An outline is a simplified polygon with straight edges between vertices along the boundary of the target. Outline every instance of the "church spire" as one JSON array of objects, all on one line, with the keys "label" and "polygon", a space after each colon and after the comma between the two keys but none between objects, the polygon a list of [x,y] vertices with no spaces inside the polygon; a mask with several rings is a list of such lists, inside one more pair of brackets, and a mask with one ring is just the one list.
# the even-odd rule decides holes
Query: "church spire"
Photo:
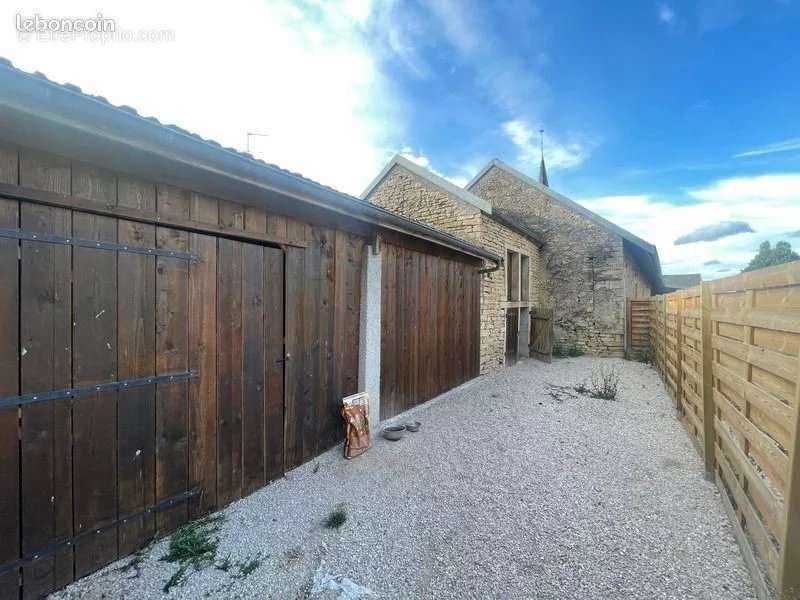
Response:
[{"label": "church spire", "polygon": [[544,130],[540,128],[540,138],[541,154],[541,158],[539,176],[539,183],[545,186],[549,186],[546,168],[544,159],[543,148],[543,136]]}]

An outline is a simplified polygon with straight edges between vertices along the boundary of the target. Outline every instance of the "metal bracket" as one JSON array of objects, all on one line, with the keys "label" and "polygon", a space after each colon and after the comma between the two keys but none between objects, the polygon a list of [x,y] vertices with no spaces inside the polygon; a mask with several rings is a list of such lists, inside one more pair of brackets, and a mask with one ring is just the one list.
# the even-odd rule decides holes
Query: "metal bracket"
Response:
[{"label": "metal bracket", "polygon": [[155,513],[167,510],[180,503],[186,502],[190,498],[198,495],[203,491],[198,486],[185,492],[176,495],[149,506],[139,512],[128,515],[104,526],[90,529],[69,538],[64,538],[36,552],[31,553],[26,556],[4,564],[0,566],[0,574],[29,565],[35,562],[65,549],[71,548],[83,539],[93,535],[98,535],[117,528],[133,520]]},{"label": "metal bracket", "polygon": [[19,406],[38,402],[65,398],[69,398],[92,393],[117,390],[121,390],[168,382],[186,380],[198,375],[193,370],[179,373],[118,381],[105,383],[82,387],[19,395],[10,397],[0,398],[0,408],[11,406]]},{"label": "metal bracket", "polygon": [[0,228],[0,238],[7,238],[79,247],[131,253],[150,256],[159,256],[182,259],[193,261],[200,261],[199,256],[186,252],[162,248],[155,248],[101,241],[59,236],[46,233],[25,231],[21,229]]}]

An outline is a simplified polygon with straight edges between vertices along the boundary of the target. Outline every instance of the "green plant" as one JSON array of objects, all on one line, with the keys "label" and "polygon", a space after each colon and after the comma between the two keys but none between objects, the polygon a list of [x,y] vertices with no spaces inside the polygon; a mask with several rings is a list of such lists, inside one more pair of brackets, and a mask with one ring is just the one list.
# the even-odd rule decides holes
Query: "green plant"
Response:
[{"label": "green plant", "polygon": [[232,577],[239,578],[243,578],[248,576],[258,568],[261,564],[261,553],[257,553],[255,557],[240,561],[235,562],[234,565],[239,572]]},{"label": "green plant", "polygon": [[611,400],[615,400],[617,395],[620,377],[618,370],[614,367],[606,367],[602,366],[593,370],[589,384],[585,386],[588,390],[590,396],[597,399]]},{"label": "green plant", "polygon": [[140,549],[131,557],[130,561],[118,568],[118,572],[127,572],[132,570],[135,572],[128,577],[131,579],[138,578],[141,574],[142,566],[146,559],[146,554],[144,549]]},{"label": "green plant", "polygon": [[640,352],[634,352],[626,350],[624,354],[624,359],[630,361],[640,362],[649,365],[653,365],[653,357],[649,348]]},{"label": "green plant", "polygon": [[581,349],[574,345],[569,347],[567,351],[567,355],[570,357],[578,357],[583,355],[584,353]]},{"label": "green plant", "polygon": [[326,528],[333,529],[337,529],[343,526],[347,519],[347,513],[344,506],[339,506],[328,514],[323,524]]},{"label": "green plant", "polygon": [[222,514],[206,517],[183,526],[170,537],[168,552],[160,560],[179,564],[178,568],[165,584],[163,590],[166,594],[174,587],[182,584],[185,580],[189,568],[192,567],[196,570],[200,570],[209,564],[213,563],[220,539],[215,535],[226,518]]},{"label": "green plant", "polygon": [[571,345],[553,345],[553,356],[558,358],[577,357],[582,356],[584,353],[580,348],[573,344]]}]

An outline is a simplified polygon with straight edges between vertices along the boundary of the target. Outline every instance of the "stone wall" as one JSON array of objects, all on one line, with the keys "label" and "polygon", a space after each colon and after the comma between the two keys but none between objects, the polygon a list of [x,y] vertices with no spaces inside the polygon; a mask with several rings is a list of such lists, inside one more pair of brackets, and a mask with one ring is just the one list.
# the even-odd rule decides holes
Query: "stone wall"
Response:
[{"label": "stone wall", "polygon": [[[395,165],[367,198],[372,203],[480,246],[504,258],[508,249],[530,256],[531,303],[535,303],[546,294],[545,278],[541,274],[542,263],[538,247],[529,239],[499,223],[475,206],[455,197],[447,191],[400,166]],[[481,281],[481,326],[480,361],[482,373],[501,367],[504,363],[505,345],[506,275],[504,266],[497,271],[483,275]]]},{"label": "stone wall", "polygon": [[369,202],[383,207],[391,211],[462,239],[480,245],[480,229],[481,213],[479,208],[456,198],[446,191],[427,181],[399,165],[395,165],[367,198]]},{"label": "stone wall", "polygon": [[555,343],[563,348],[575,347],[587,353],[612,356],[624,355],[625,305],[624,254],[622,239],[578,213],[568,209],[538,189],[494,165],[469,189],[472,193],[511,213],[533,229],[541,232],[545,241],[543,252],[543,271],[549,274],[542,291],[550,298],[555,314]]},{"label": "stone wall", "polygon": [[[507,290],[505,263],[502,268],[495,272],[483,276],[481,290],[481,371],[486,372],[504,365],[505,349]],[[492,219],[489,215],[483,214],[481,219],[480,236],[481,245],[487,250],[505,258],[508,250],[529,256],[530,300],[531,304],[538,304],[543,293],[543,284],[544,278],[541,273],[541,261],[540,250],[532,241]]]}]

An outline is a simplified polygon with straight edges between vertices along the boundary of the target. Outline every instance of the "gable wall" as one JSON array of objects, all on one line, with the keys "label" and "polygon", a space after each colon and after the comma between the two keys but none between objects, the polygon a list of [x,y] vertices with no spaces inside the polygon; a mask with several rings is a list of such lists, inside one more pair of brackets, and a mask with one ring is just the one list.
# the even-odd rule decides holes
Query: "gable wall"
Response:
[{"label": "gable wall", "polygon": [[401,166],[395,165],[367,198],[369,202],[411,219],[475,244],[479,244],[479,231],[481,211],[476,207],[455,199],[449,193],[426,181]]},{"label": "gable wall", "polygon": [[495,166],[488,170],[481,179],[474,184],[470,191],[493,204],[514,214],[531,228],[542,232],[545,242],[543,253],[543,268],[549,274],[545,290],[555,310],[555,344],[562,347],[577,347],[585,352],[602,355],[619,356],[624,355],[624,317],[625,301],[624,256],[622,239],[583,216],[566,208],[532,186]]},{"label": "gable wall", "polygon": [[[542,263],[539,249],[532,241],[499,223],[473,206],[454,198],[450,194],[402,167],[395,165],[367,198],[371,202],[406,217],[423,223],[480,246],[502,257],[506,255],[507,250],[513,250],[530,256],[531,304],[536,304],[545,292],[541,273]],[[480,369],[482,373],[501,367],[504,363],[506,294],[506,275],[504,266],[498,270],[481,276],[481,314]]]}]

